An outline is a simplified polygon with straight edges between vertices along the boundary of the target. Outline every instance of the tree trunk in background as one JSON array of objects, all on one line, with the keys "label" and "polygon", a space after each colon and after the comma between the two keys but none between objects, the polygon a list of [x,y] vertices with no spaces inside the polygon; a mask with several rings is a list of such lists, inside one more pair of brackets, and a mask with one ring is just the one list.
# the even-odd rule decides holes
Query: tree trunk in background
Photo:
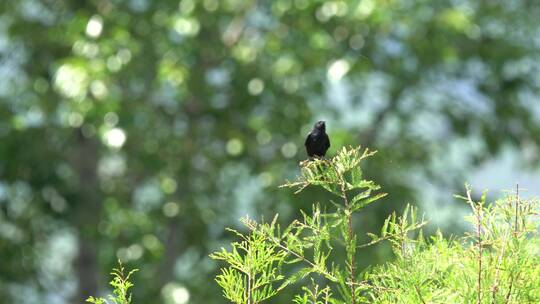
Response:
[{"label": "tree trunk in background", "polygon": [[97,252],[95,242],[89,242],[89,240],[83,237],[79,237],[78,251],[78,256],[76,262],[76,269],[78,280],[78,294],[75,303],[85,303],[85,300],[90,296],[97,296],[98,284],[98,277]]},{"label": "tree trunk in background", "polygon": [[72,203],[75,209],[74,225],[78,230],[78,256],[75,262],[75,268],[78,280],[78,291],[74,303],[84,303],[89,296],[97,296],[98,287],[99,267],[97,259],[98,246],[97,233],[97,228],[101,212],[101,197],[97,174],[98,150],[98,143],[96,138],[86,138],[79,132],[76,141],[76,145],[71,156],[71,164],[74,169],[78,178],[78,186],[76,189],[76,201]]},{"label": "tree trunk in background", "polygon": [[165,249],[162,267],[158,268],[161,272],[158,274],[160,286],[160,288],[162,287],[174,278],[174,268],[177,258],[180,253],[181,234],[179,224],[174,218],[168,226],[168,232],[167,237],[165,243]]}]

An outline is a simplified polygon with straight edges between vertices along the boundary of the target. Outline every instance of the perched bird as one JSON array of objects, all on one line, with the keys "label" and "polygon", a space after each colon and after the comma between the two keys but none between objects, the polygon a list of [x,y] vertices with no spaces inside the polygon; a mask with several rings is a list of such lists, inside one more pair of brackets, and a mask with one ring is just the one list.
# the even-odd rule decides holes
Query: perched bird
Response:
[{"label": "perched bird", "polygon": [[314,126],[310,133],[308,135],[305,141],[305,145],[307,153],[309,157],[324,157],[327,151],[330,146],[330,141],[328,136],[326,133],[325,121],[318,121]]}]

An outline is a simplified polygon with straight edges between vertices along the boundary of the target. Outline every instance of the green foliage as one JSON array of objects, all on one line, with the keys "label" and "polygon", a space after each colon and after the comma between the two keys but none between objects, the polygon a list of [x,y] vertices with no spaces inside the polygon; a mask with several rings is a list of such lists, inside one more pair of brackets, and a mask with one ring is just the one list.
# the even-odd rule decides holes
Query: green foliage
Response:
[{"label": "green foliage", "polygon": [[301,287],[304,292],[302,295],[296,295],[294,299],[293,298],[293,303],[298,304],[325,304],[330,303],[331,297],[331,292],[329,287],[321,288],[311,279],[311,288],[305,287]]},{"label": "green foliage", "polygon": [[[194,302],[218,303],[222,297],[210,278],[218,270],[205,258],[214,244],[232,241],[219,232],[245,212],[272,213],[279,208],[281,221],[290,222],[295,200],[288,194],[276,193],[276,182],[291,174],[304,156],[301,137],[317,117],[327,118],[333,147],[359,142],[366,146],[375,146],[382,152],[363,169],[391,193],[387,204],[378,204],[365,211],[362,229],[375,231],[398,202],[414,200],[415,191],[426,184],[415,177],[428,175],[430,187],[453,188],[461,182],[462,168],[473,169],[502,148],[513,147],[526,152],[540,144],[540,121],[537,116],[540,10],[540,1],[416,0],[392,1],[358,0],[309,1],[305,0],[129,0],[1,0],[0,5],[0,199],[0,298],[9,303],[23,303],[21,288],[46,298],[51,286],[67,291],[57,295],[66,303],[87,298],[101,282],[96,281],[119,256],[152,273],[160,273],[160,279],[147,281],[133,298],[142,303],[154,303],[167,283],[178,282],[185,286]],[[388,256],[374,250],[362,253],[362,264],[380,262]],[[50,269],[44,255],[56,257],[75,267]],[[525,153],[529,169],[540,160],[540,153]],[[77,279],[78,294],[61,287]],[[306,202],[317,201],[317,192],[303,193]],[[59,240],[67,240],[66,246],[50,248]],[[180,260],[183,266],[180,272],[173,266]],[[456,150],[466,154],[456,158]]]},{"label": "green foliage", "polygon": [[[381,188],[373,182],[364,179],[360,165],[364,159],[375,154],[366,149],[360,154],[360,148],[350,148],[341,149],[336,156],[329,160],[319,159],[301,162],[301,175],[295,181],[286,183],[282,187],[295,188],[297,193],[311,185],[321,187],[340,198],[340,203],[333,202],[322,209],[319,203],[314,205],[310,214],[302,211],[302,218],[295,220],[283,229],[277,222],[278,216],[268,223],[259,223],[248,218],[242,218],[242,222],[250,232],[246,235],[233,231],[244,240],[239,243],[233,243],[230,251],[223,249],[210,256],[224,261],[229,265],[222,269],[216,280],[223,290],[225,297],[235,303],[260,303],[278,293],[286,287],[298,283],[302,285],[307,277],[311,278],[311,287],[301,286],[302,293],[295,296],[294,303],[359,303],[365,300],[364,292],[369,286],[357,270],[357,250],[386,239],[396,241],[424,224],[416,222],[416,209],[407,206],[404,217],[390,216],[385,223],[380,236],[372,235],[372,242],[361,245],[357,244],[357,235],[353,228],[353,215],[369,204],[384,196],[384,193],[373,193]],[[339,262],[334,258],[338,249],[345,252],[345,261]],[[256,285],[250,283],[260,277],[261,284]],[[255,297],[258,288],[263,288],[264,292]],[[324,286],[318,284],[321,279]],[[407,220],[409,215],[412,223]]]},{"label": "green foliage", "polygon": [[113,295],[108,295],[109,302],[104,298],[96,298],[91,296],[85,301],[94,304],[131,304],[131,295],[128,290],[134,285],[130,280],[131,275],[139,269],[134,269],[126,273],[123,265],[119,259],[118,264],[118,268],[113,269],[111,273],[113,277],[109,283],[113,289]]},{"label": "green foliage", "polygon": [[[540,257],[537,252],[540,242],[538,216],[539,200],[520,200],[518,193],[509,196],[487,205],[485,193],[478,203],[471,198],[471,190],[467,186],[467,196],[463,197],[471,208],[472,212],[466,219],[472,224],[472,232],[462,237],[446,240],[440,232],[427,240],[421,235],[417,238],[402,238],[407,244],[407,254],[396,254],[396,261],[376,267],[365,276],[372,283],[367,295],[370,303],[538,303],[540,299]],[[394,252],[399,253],[403,248],[398,242],[393,242]]]},{"label": "green foliage", "polygon": [[273,283],[280,281],[284,278],[279,272],[285,253],[279,250],[275,244],[266,241],[264,235],[256,231],[248,236],[245,236],[233,230],[231,230],[242,238],[243,242],[237,242],[232,244],[232,251],[229,252],[224,249],[211,255],[212,258],[227,261],[231,267],[222,269],[222,274],[217,277],[217,281],[223,288],[225,297],[235,303],[258,303],[271,297],[277,293],[277,290],[273,288]]},{"label": "green foliage", "polygon": [[[248,218],[240,220],[250,231],[246,234],[233,231],[244,241],[232,244],[232,250],[223,249],[210,256],[228,263],[217,278],[226,298],[237,304],[263,303],[289,286],[299,285],[298,292],[291,301],[298,304],[347,303],[515,303],[538,303],[540,299],[540,257],[537,249],[540,242],[538,220],[539,200],[521,200],[519,192],[487,205],[485,192],[479,202],[473,201],[469,185],[464,198],[473,212],[466,218],[473,230],[462,237],[445,239],[441,232],[427,238],[419,230],[427,221],[418,218],[416,208],[407,205],[401,217],[392,212],[383,224],[379,234],[368,234],[371,240],[364,244],[357,244],[357,235],[352,226],[353,214],[385,194],[373,194],[380,186],[362,178],[361,161],[374,154],[366,149],[362,154],[358,148],[341,149],[331,160],[318,159],[301,163],[301,173],[296,181],[286,183],[283,187],[296,188],[298,192],[311,185],[319,186],[341,198],[341,203],[332,202],[331,212],[315,203],[310,214],[302,212],[302,218],[295,220],[283,230],[277,222],[278,216],[268,223],[259,223]],[[394,261],[360,271],[356,270],[358,250],[382,241],[388,241],[395,256]],[[333,258],[340,249],[345,251],[346,259],[340,263]]]}]

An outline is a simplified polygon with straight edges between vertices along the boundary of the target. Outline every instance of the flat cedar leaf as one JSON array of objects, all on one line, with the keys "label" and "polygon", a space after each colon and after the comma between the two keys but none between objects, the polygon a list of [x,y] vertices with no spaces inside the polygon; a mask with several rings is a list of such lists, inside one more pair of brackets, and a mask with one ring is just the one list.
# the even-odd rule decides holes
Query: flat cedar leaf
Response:
[{"label": "flat cedar leaf", "polygon": [[369,197],[371,193],[371,189],[366,190],[354,196],[351,200],[351,205],[353,205],[353,207],[355,203],[361,200]]},{"label": "flat cedar leaf", "polygon": [[288,236],[294,228],[295,226],[296,221],[294,221],[289,225],[288,225],[281,235],[281,237],[282,239]]},{"label": "flat cedar leaf", "polygon": [[381,233],[382,237],[385,237],[387,233],[388,229],[388,226],[390,221],[390,217],[388,217],[384,222],[383,227],[381,229]]},{"label": "flat cedar leaf", "polygon": [[378,194],[369,198],[363,200],[355,201],[352,205],[352,210],[353,212],[359,210],[372,203],[381,198],[385,197],[388,194],[384,193],[379,193],[381,194]]},{"label": "flat cedar leaf", "polygon": [[312,270],[313,269],[305,267],[307,268],[302,268],[302,269],[291,276],[280,285],[277,290],[278,291],[282,290],[282,289],[291,284],[293,284],[302,279],[312,272]]},{"label": "flat cedar leaf", "polygon": [[291,264],[297,263],[302,261],[302,258],[295,258],[290,260],[284,261],[286,262],[284,263]]},{"label": "flat cedar leaf", "polygon": [[362,178],[362,171],[359,166],[358,168],[352,170],[351,175],[351,180],[352,184],[356,184],[360,182],[361,182]]},{"label": "flat cedar leaf", "polygon": [[375,240],[380,239],[378,238],[380,237],[375,234],[371,233],[367,233],[367,237],[368,235],[372,241]]}]

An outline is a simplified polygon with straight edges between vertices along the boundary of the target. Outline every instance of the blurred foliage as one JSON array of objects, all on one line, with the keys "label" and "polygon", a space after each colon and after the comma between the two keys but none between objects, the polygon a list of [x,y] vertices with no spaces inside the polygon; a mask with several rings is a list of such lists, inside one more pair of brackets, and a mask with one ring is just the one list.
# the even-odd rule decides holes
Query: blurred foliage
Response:
[{"label": "blurred foliage", "polygon": [[[303,201],[323,200],[321,192],[312,191],[293,201],[290,195],[276,192],[277,181],[294,176],[304,155],[301,143],[314,120],[326,118],[332,142],[331,155],[342,145],[361,143],[382,153],[364,170],[390,193],[387,202],[359,217],[358,228],[374,230],[391,210],[400,209],[418,187],[436,185],[450,190],[465,172],[508,145],[519,148],[528,164],[537,164],[540,135],[539,86],[539,2],[525,0],[491,1],[455,0],[359,1],[121,0],[10,0],[0,2],[0,255],[0,298],[16,303],[77,302],[106,287],[106,274],[118,257],[142,270],[134,280],[143,283],[133,294],[134,302],[145,303],[161,298],[166,303],[208,303],[223,300],[211,278],[218,268],[206,255],[229,241],[223,229],[247,213],[256,216],[279,212],[286,221]],[[368,262],[381,262],[388,254],[372,251]]]}]

